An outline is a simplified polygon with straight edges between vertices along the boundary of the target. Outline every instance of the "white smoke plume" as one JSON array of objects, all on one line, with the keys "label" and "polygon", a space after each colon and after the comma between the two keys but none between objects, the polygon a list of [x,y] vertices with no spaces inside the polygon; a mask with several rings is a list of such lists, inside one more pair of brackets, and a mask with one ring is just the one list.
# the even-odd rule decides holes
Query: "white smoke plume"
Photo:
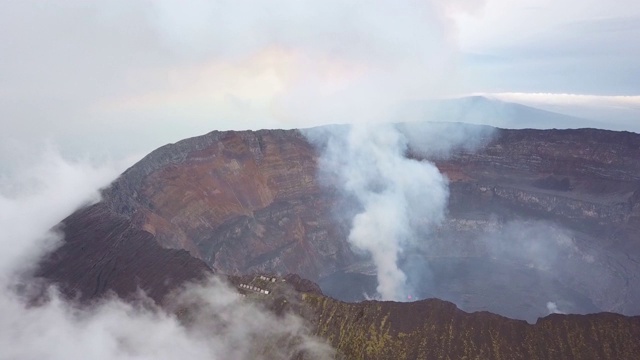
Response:
[{"label": "white smoke plume", "polygon": [[[354,197],[363,210],[354,217],[348,240],[355,249],[370,255],[376,266],[378,282],[377,292],[383,300],[404,300],[407,295],[407,277],[399,266],[399,260],[405,248],[416,241],[414,230],[418,223],[428,226],[436,224],[443,219],[448,196],[447,181],[432,163],[407,158],[408,143],[406,138],[393,124],[367,125],[355,125],[351,127],[331,127],[319,166],[322,176],[334,179],[346,196]],[[313,130],[307,135],[313,139]]]},{"label": "white smoke plume", "polygon": [[557,304],[554,302],[550,302],[552,301],[548,302],[547,301],[546,307],[547,305],[547,309],[549,312],[549,314],[566,314],[566,313],[559,310]]},{"label": "white smoke plume", "polygon": [[212,279],[206,284],[189,286],[176,294],[170,304],[175,308],[193,308],[197,304],[196,312],[190,322],[180,321],[174,313],[158,307],[141,293],[138,303],[126,303],[116,298],[107,298],[92,306],[81,306],[67,301],[52,288],[48,288],[49,300],[37,305],[28,303],[20,291],[31,280],[28,275],[38,260],[62,241],[58,235],[48,230],[80,205],[99,200],[98,188],[107,185],[123,168],[115,165],[95,166],[85,162],[69,162],[53,152],[47,152],[42,159],[3,176],[0,189],[0,247],[0,359],[179,359],[290,359],[303,349],[310,358],[325,359],[333,357],[333,352],[327,345],[314,339],[301,319],[294,316],[278,317],[243,299],[236,291],[218,280]]}]

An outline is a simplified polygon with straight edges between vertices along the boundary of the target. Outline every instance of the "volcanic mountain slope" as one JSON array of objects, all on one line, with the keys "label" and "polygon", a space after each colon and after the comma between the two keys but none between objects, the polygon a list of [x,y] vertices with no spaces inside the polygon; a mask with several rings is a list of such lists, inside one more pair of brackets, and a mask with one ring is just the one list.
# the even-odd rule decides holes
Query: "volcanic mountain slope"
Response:
[{"label": "volcanic mountain slope", "polygon": [[[352,252],[346,242],[349,222],[339,215],[356,211],[338,192],[317,183],[318,153],[298,131],[262,131],[258,132],[215,132],[160,148],[129,169],[104,192],[102,202],[79,210],[60,224],[66,242],[41,264],[38,274],[61,284],[68,295],[92,300],[112,291],[125,298],[140,288],[161,304],[166,294],[185,281],[202,279],[214,269],[236,276],[254,272],[299,273],[313,280],[334,278],[334,284],[352,276],[371,283],[367,261]],[[452,180],[448,219],[429,242],[429,253],[422,254],[427,263],[444,263],[433,268],[433,277],[445,277],[450,286],[445,290],[465,292],[461,304],[468,310],[497,301],[500,310],[514,300],[532,298],[544,290],[544,276],[556,275],[557,287],[592,301],[594,308],[637,314],[639,245],[636,235],[639,222],[640,135],[593,130],[548,131],[497,130],[485,147],[475,152],[460,150],[435,164]],[[550,315],[532,324],[482,312],[468,314],[443,301],[434,299],[408,303],[367,301],[353,305],[328,298],[312,283],[288,276],[288,283],[293,284],[305,310],[300,313],[313,324],[316,333],[330,342],[345,358],[478,358],[638,358],[639,318],[606,313],[587,315]],[[477,239],[509,228],[511,221],[534,218],[551,220],[570,231],[570,245],[550,275],[544,268],[500,261]],[[501,281],[494,276],[471,286],[478,276],[497,270],[510,274]],[[524,272],[516,279],[533,283],[514,284],[513,270]],[[239,287],[245,278],[230,276],[228,280]],[[463,267],[475,261],[489,268],[483,274],[481,266]],[[274,300],[279,299],[277,292],[268,294]],[[407,155],[422,158],[417,151]]]},{"label": "volcanic mountain slope", "polygon": [[113,293],[123,298],[135,296],[140,289],[158,303],[169,293],[187,281],[197,281],[211,274],[211,269],[203,262],[190,256],[185,250],[168,249],[160,247],[151,234],[132,225],[128,219],[111,211],[103,202],[78,210],[62,222],[57,229],[64,234],[65,243],[42,262],[36,275],[52,280],[60,286],[64,294],[71,298],[77,298],[82,301],[92,300]]},{"label": "volcanic mountain slope", "polygon": [[[553,300],[570,312],[613,311],[631,315],[640,313],[640,242],[637,236],[640,223],[640,136],[636,134],[585,129],[581,130],[495,130],[484,147],[476,151],[457,149],[445,160],[434,158],[436,164],[450,180],[450,201],[447,219],[416,253],[429,266],[423,292],[416,293],[417,298],[438,297],[453,301],[467,311],[487,310],[532,322],[548,313],[546,303]],[[332,187],[318,183],[318,152],[297,129],[250,132],[214,132],[162,147],[135,164],[103,192],[103,201],[90,210],[82,210],[64,221],[69,242],[92,230],[92,241],[127,247],[131,233],[169,249],[185,250],[214,269],[236,275],[254,272],[294,273],[319,282],[328,294],[341,299],[363,300],[362,293],[376,291],[368,260],[352,252],[346,240],[350,224],[350,215],[359,210]],[[513,252],[529,254],[532,249],[502,246],[522,242],[521,232],[554,251],[532,256],[553,258],[551,263],[513,256]],[[54,262],[43,267],[42,274],[59,280],[79,271],[80,266],[62,271],[71,265]],[[100,292],[100,281],[87,281],[77,289],[87,293]],[[66,245],[53,256],[62,259],[65,252],[74,252]],[[554,225],[542,230],[531,219]],[[407,155],[423,159],[417,150]]]}]

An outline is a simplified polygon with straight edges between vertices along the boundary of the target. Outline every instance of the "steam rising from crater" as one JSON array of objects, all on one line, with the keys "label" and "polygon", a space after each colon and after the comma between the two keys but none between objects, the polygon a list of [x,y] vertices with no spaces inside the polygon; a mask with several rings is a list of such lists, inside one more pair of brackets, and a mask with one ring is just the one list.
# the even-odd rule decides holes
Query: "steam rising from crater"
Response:
[{"label": "steam rising from crater", "polygon": [[[337,186],[346,198],[354,198],[361,210],[354,216],[348,239],[353,249],[371,257],[375,265],[378,283],[377,290],[380,299],[403,301],[412,293],[410,275],[400,266],[408,250],[417,247],[419,242],[429,241],[424,236],[444,219],[449,194],[448,181],[432,162],[406,157],[409,151],[428,153],[432,150],[440,154],[448,153],[452,148],[472,144],[479,144],[480,134],[487,135],[485,128],[448,124],[437,124],[423,123],[397,126],[389,124],[341,126],[309,130],[305,133],[310,140],[318,145],[322,152],[319,166],[321,179],[329,186]],[[443,136],[446,134],[459,134],[452,136]],[[431,139],[433,146],[428,146]]]},{"label": "steam rising from crater", "polygon": [[360,126],[355,125],[342,138],[330,140],[320,168],[334,169],[346,194],[354,196],[363,207],[363,211],[355,216],[348,240],[355,249],[370,254],[377,268],[378,287],[377,291],[384,300],[404,300],[408,291],[406,274],[399,268],[398,261],[405,247],[415,240],[413,228],[417,221],[436,223],[442,220],[448,196],[446,181],[433,164],[406,158],[407,138],[392,125]]},{"label": "steam rising from crater", "polygon": [[[407,301],[410,295],[442,297],[464,307],[464,300],[454,292],[444,293],[441,283],[458,280],[454,278],[442,278],[443,270],[433,267],[432,256],[451,256],[461,258],[476,256],[485,260],[498,259],[505,264],[515,264],[539,273],[542,278],[546,275],[572,273],[583,266],[594,262],[593,253],[578,247],[571,232],[550,222],[514,220],[495,223],[496,229],[489,228],[475,232],[473,239],[451,239],[448,232],[435,232],[446,216],[449,192],[447,179],[433,163],[418,158],[440,159],[450,157],[453,151],[474,151],[493,138],[493,130],[485,127],[459,124],[422,122],[396,125],[380,124],[326,127],[309,130],[304,133],[318,148],[321,154],[318,166],[320,179],[325,186],[338,189],[344,198],[356,203],[356,211],[345,210],[339,213],[350,220],[349,243],[354,250],[372,261],[377,279],[376,298],[384,300]],[[540,289],[556,299],[563,309],[583,309],[590,311],[596,308],[581,296],[565,292],[551,283],[548,288]],[[481,262],[470,261],[464,269],[491,277]],[[522,317],[535,322],[535,314],[510,312],[511,316]],[[531,305],[541,307],[532,313],[544,315],[545,302]],[[505,274],[506,278],[517,279],[517,275]],[[500,284],[503,279],[488,280]],[[505,309],[491,309],[498,312]]]},{"label": "steam rising from crater", "polygon": [[565,314],[565,313],[559,310],[557,304],[554,302],[549,301],[548,303],[547,301],[547,308],[549,312],[549,314]]}]

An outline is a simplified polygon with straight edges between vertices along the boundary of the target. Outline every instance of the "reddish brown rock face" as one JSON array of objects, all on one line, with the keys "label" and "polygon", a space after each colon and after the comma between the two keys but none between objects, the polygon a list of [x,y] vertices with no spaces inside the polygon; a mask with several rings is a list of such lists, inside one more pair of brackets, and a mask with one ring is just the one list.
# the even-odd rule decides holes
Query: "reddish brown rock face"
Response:
[{"label": "reddish brown rock face", "polygon": [[[154,162],[154,153],[142,161],[149,167],[135,166],[123,175],[107,193],[107,199],[118,189],[128,189],[136,201],[125,200],[114,205],[126,204],[131,207],[118,209],[124,213],[129,213],[143,229],[155,235],[156,240],[165,247],[186,249],[194,256],[227,273],[235,274],[257,271],[293,272],[313,278],[328,274],[347,264],[352,256],[345,243],[340,243],[335,239],[345,239],[345,226],[331,216],[331,212],[338,199],[320,188],[316,180],[316,167],[317,155],[313,148],[299,133],[292,131],[264,131],[259,133],[247,132],[213,133],[200,138],[186,140],[179,161]],[[171,156],[176,144],[159,150]],[[206,146],[199,146],[198,141],[206,142]]]},{"label": "reddish brown rock face", "polygon": [[65,234],[65,243],[48,258],[44,260],[36,274],[54,281],[60,285],[64,295],[82,300],[93,300],[112,292],[124,298],[135,295],[138,290],[142,290],[153,299],[159,302],[171,291],[188,281],[195,281],[211,274],[211,269],[203,262],[192,257],[184,250],[162,248],[155,242],[152,234],[139,228],[124,216],[116,214],[102,202],[77,211],[62,222],[60,228]]}]

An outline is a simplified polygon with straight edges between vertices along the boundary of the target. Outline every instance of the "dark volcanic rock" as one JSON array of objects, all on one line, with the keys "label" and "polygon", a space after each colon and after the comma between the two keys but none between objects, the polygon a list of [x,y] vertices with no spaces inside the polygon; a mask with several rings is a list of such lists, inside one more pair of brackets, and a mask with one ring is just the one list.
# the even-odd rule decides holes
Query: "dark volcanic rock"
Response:
[{"label": "dark volcanic rock", "polygon": [[166,249],[159,246],[151,234],[135,226],[125,217],[115,214],[101,202],[92,206],[81,209],[63,221],[61,227],[65,237],[65,243],[42,263],[36,275],[45,277],[61,285],[63,293],[70,297],[88,300],[100,297],[111,291],[123,298],[130,297],[140,290],[159,303],[171,291],[187,281],[196,281],[211,273],[211,269],[203,262],[190,256],[185,250]]}]

